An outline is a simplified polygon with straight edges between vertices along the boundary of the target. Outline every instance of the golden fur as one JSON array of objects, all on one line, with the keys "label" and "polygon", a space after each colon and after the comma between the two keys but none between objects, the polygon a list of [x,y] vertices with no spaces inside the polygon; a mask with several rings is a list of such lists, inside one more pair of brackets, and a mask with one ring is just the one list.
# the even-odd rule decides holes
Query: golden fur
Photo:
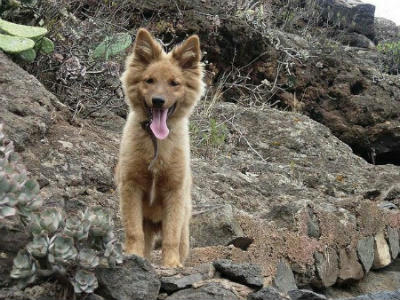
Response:
[{"label": "golden fur", "polygon": [[[160,44],[144,29],[139,29],[132,53],[126,60],[126,68],[121,78],[123,87],[130,110],[123,132],[116,175],[116,180],[120,198],[120,205],[125,234],[124,249],[126,253],[149,257],[153,247],[155,235],[161,230],[162,238],[162,264],[171,267],[182,266],[189,251],[189,224],[191,216],[191,177],[188,118],[203,92],[203,68],[200,62],[201,54],[198,36],[194,35],[168,53],[164,52]],[[141,122],[148,120],[148,109],[152,107],[152,99],[161,95],[165,100],[165,108],[172,107],[176,102],[176,109],[168,118],[167,123],[170,133],[166,139],[157,140],[159,153],[156,161],[149,167],[154,155],[154,149],[150,135],[141,127]]]}]

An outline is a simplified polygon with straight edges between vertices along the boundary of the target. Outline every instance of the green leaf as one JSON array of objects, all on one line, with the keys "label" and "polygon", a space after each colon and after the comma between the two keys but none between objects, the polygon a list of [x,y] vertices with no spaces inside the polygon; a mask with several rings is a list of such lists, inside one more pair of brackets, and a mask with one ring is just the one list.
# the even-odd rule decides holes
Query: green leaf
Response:
[{"label": "green leaf", "polygon": [[27,38],[31,39],[35,39],[45,35],[48,32],[47,29],[42,27],[28,26],[17,24],[0,19],[0,30],[10,35],[15,36]]},{"label": "green leaf", "polygon": [[13,216],[17,213],[16,209],[12,207],[6,206],[2,206],[4,207],[0,207],[0,221],[3,218]]},{"label": "green leaf", "polygon": [[110,37],[106,37],[105,40],[96,47],[92,55],[92,57],[96,59],[101,58],[105,58],[107,61],[110,56],[113,56],[120,53],[131,45],[132,41],[132,39],[130,35],[126,33],[119,33],[114,36]]},{"label": "green leaf", "polygon": [[45,54],[49,54],[53,52],[54,50],[54,43],[49,39],[45,37],[44,37],[37,43],[40,43],[40,53]]},{"label": "green leaf", "polygon": [[24,186],[25,190],[26,193],[31,194],[35,194],[35,195],[39,193],[40,188],[38,184],[35,180],[27,180]]},{"label": "green leaf", "polygon": [[0,34],[0,50],[1,48],[4,52],[11,53],[19,53],[33,48],[34,46],[34,42],[33,40],[21,37],[18,37]]},{"label": "green leaf", "polygon": [[33,49],[28,49],[28,50],[21,52],[18,54],[20,58],[27,62],[31,63],[35,60],[36,56],[36,51]]}]

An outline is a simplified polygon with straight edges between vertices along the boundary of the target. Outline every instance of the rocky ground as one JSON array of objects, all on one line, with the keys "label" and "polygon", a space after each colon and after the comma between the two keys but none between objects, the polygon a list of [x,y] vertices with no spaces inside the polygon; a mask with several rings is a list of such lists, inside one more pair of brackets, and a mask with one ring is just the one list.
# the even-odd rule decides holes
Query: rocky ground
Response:
[{"label": "rocky ground", "polygon": [[[316,299],[353,297],[370,293],[353,299],[399,299],[400,279],[399,255],[400,203],[399,131],[400,125],[400,76],[381,73],[379,55],[372,43],[392,39],[399,30],[394,26],[371,18],[371,7],[357,4],[334,7],[346,11],[350,19],[357,16],[358,28],[344,24],[335,41],[314,40],[275,29],[267,36],[239,18],[228,18],[221,7],[206,2],[187,2],[175,7],[163,2],[139,3],[132,18],[143,12],[151,16],[150,29],[162,36],[174,25],[174,36],[183,37],[185,33],[197,32],[205,43],[204,48],[210,92],[223,94],[215,101],[208,95],[192,118],[194,188],[193,193],[194,212],[191,227],[192,252],[183,270],[164,269],[158,266],[159,252],[154,252],[152,264],[134,256],[116,269],[99,269],[96,274],[101,287],[87,299],[224,299]],[[38,67],[28,67],[56,96],[51,93],[36,79],[0,53],[0,120],[31,174],[39,182],[45,205],[63,206],[70,213],[92,206],[112,207],[117,234],[122,237],[113,175],[125,113],[122,107],[101,107],[90,114],[78,113],[66,99],[74,94],[61,93],[49,84],[52,74],[38,74]],[[58,283],[49,282],[17,292],[13,290],[8,274],[12,257],[26,240],[21,232],[3,232],[0,239],[0,299],[56,299]],[[180,15],[180,19],[166,18],[168,25],[160,26],[159,17]],[[236,64],[229,76],[224,73],[233,60]],[[69,84],[74,88],[83,85],[79,78]],[[114,83],[119,75],[107,74]],[[246,89],[254,90],[252,96],[243,94]],[[221,80],[226,80],[222,90],[218,90]],[[216,124],[214,130],[206,129],[212,122]],[[86,91],[75,89],[80,98]],[[64,62],[59,63],[56,73],[62,69]],[[266,99],[276,103],[272,109]],[[155,9],[160,9],[159,15],[154,16]]]}]

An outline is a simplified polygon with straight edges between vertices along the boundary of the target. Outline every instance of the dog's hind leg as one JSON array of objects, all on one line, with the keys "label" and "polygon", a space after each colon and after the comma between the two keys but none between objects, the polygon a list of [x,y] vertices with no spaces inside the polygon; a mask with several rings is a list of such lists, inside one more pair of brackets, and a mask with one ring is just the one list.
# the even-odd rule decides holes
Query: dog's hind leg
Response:
[{"label": "dog's hind leg", "polygon": [[159,230],[160,225],[156,224],[154,224],[150,221],[145,220],[143,225],[144,229],[144,239],[145,243],[144,250],[144,255],[149,261],[151,257],[151,253],[154,247],[154,241],[156,236],[160,229]]},{"label": "dog's hind leg", "polygon": [[134,254],[140,256],[144,256],[144,243],[143,220],[142,202],[143,192],[139,189],[134,187],[130,181],[129,183],[121,183],[120,192],[120,204],[123,223],[125,231],[125,238],[124,251],[128,254]]}]

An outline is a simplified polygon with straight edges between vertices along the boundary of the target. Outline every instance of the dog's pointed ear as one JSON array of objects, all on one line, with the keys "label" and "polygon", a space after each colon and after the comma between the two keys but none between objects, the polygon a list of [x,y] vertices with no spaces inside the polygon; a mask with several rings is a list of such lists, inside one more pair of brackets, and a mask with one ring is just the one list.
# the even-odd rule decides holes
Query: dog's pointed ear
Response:
[{"label": "dog's pointed ear", "polygon": [[199,39],[197,35],[192,35],[180,45],[179,45],[174,48],[172,53],[173,57],[179,64],[183,68],[193,68],[197,67],[199,62],[200,62],[201,56],[200,43]]},{"label": "dog's pointed ear", "polygon": [[147,30],[143,28],[140,28],[137,33],[137,34],[133,50],[134,56],[134,60],[135,60],[144,64],[150,64],[154,60],[158,59],[161,55],[162,51],[161,45],[157,42]]}]

